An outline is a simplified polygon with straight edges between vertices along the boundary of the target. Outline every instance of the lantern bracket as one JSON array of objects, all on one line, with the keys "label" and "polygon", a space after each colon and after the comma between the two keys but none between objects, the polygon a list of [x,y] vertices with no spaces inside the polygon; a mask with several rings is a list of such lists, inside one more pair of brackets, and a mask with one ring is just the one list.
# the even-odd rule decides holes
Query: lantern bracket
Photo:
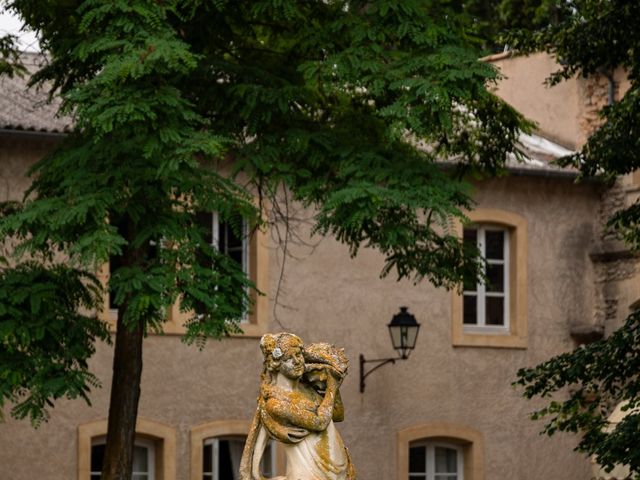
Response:
[{"label": "lantern bracket", "polygon": [[[374,359],[370,360],[365,360],[364,355],[360,353],[359,357],[360,373],[360,392],[363,393],[365,389],[365,381],[366,377],[381,367],[389,363],[395,364],[396,360],[406,359],[406,357],[401,356],[393,358]],[[369,371],[365,372],[365,363],[378,363],[373,367]]]},{"label": "lantern bracket", "polygon": [[[420,325],[412,314],[408,312],[408,307],[402,306],[399,313],[394,315],[391,321],[387,326],[390,334],[393,347],[398,353],[397,357],[366,360],[363,354],[359,354],[360,392],[363,393],[365,389],[365,378],[376,370],[389,363],[395,364],[396,360],[406,360],[411,352],[415,347]],[[365,371],[365,363],[376,363],[369,371]]]}]

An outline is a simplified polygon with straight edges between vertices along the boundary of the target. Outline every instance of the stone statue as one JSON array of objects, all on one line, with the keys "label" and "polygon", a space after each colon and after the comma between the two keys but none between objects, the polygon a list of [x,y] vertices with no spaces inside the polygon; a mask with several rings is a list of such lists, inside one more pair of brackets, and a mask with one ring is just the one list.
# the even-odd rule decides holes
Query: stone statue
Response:
[{"label": "stone statue", "polygon": [[349,455],[334,424],[343,420],[344,412],[338,388],[347,372],[348,362],[343,351],[325,343],[318,343],[305,346],[299,337],[290,333],[267,334],[262,337],[260,345],[265,360],[257,409],[245,446],[240,467],[240,480],[265,480],[259,470],[260,460],[270,437],[284,444],[287,462],[286,476],[278,476],[273,480],[355,480],[356,476]]}]

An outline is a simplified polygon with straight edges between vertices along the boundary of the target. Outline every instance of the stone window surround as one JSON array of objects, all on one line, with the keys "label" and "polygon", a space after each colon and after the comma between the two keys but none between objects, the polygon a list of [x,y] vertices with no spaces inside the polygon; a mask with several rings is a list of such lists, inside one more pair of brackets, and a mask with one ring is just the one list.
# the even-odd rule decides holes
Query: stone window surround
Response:
[{"label": "stone window surround", "polygon": [[[143,438],[154,442],[156,463],[156,480],[176,480],[176,430],[170,426],[139,417],[136,423],[136,434]],[[107,435],[107,418],[87,423],[78,426],[78,467],[77,476],[78,480],[88,480],[90,476],[92,439]]]},{"label": "stone window surround", "polygon": [[484,438],[481,432],[465,426],[444,422],[429,422],[400,430],[397,434],[397,451],[396,464],[397,480],[409,480],[409,449],[410,443],[418,440],[442,442],[456,445],[461,448],[463,457],[464,475],[464,480],[484,480]]},{"label": "stone window surround", "polygon": [[[527,348],[527,285],[528,239],[527,220],[518,214],[504,210],[496,209],[480,208],[465,213],[471,223],[495,225],[507,229],[509,233],[509,250],[510,254],[509,271],[509,330],[506,334],[465,331],[463,325],[462,296],[456,290],[452,294],[452,345],[458,346],[505,348]],[[457,223],[455,228],[458,235],[462,239],[463,223]]]},{"label": "stone window surround", "polygon": [[[269,252],[267,247],[268,243],[267,232],[263,229],[253,229],[249,241],[249,252],[248,258],[250,277],[259,291],[264,293],[268,291],[268,260]],[[252,304],[252,309],[248,317],[248,322],[240,324],[244,333],[231,336],[246,337],[260,337],[267,332],[268,322],[268,299],[266,295],[259,295],[253,289],[250,293]],[[186,331],[184,324],[188,317],[188,313],[180,312],[178,301],[171,308],[167,316],[167,320],[163,325],[163,331],[165,335],[184,335]],[[109,292],[104,300],[105,309],[99,314],[100,318],[108,323],[111,331],[115,331],[115,311],[109,310]],[[109,278],[109,264],[105,263],[99,271],[98,275],[105,286]]]},{"label": "stone window surround", "polygon": [[[206,439],[214,437],[247,436],[252,422],[245,420],[218,420],[204,423],[196,426],[191,429],[190,440],[190,480],[202,480],[203,476],[203,444]],[[276,475],[284,475],[285,467],[285,456],[284,449],[281,443],[276,442],[275,449],[275,471]]]}]

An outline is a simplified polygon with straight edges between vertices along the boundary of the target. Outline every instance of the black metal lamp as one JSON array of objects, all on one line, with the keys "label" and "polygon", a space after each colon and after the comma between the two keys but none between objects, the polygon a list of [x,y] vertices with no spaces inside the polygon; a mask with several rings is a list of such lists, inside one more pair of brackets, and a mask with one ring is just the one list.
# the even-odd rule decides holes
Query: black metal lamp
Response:
[{"label": "black metal lamp", "polygon": [[393,347],[398,353],[401,359],[407,359],[410,353],[415,347],[418,333],[420,326],[413,315],[408,312],[408,308],[403,306],[398,314],[394,315],[391,321],[388,325]]},{"label": "black metal lamp", "polygon": [[[365,360],[363,354],[359,355],[360,365],[360,392],[363,393],[365,388],[365,378],[374,371],[386,364],[391,363],[395,364],[396,360],[404,360],[408,359],[410,353],[415,347],[420,325],[412,314],[408,312],[408,308],[403,306],[398,314],[394,315],[388,326],[393,347],[397,351],[399,356],[394,358],[385,358],[381,359]],[[375,363],[377,364],[366,373],[364,368],[365,363]]]}]

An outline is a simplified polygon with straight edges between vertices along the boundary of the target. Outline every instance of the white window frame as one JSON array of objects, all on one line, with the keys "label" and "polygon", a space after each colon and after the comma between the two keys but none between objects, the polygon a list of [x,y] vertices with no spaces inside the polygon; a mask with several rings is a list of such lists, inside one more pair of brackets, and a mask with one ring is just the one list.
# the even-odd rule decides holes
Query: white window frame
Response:
[{"label": "white window frame", "polygon": [[[413,472],[409,470],[409,479],[419,477],[428,480],[435,480],[435,476],[458,480],[464,480],[464,461],[462,448],[458,445],[443,442],[423,441],[414,441],[409,444],[409,453],[411,448],[422,447],[426,449],[426,472]],[[435,447],[447,448],[456,451],[456,473],[435,473]]]},{"label": "white window frame", "polygon": [[[503,265],[503,292],[487,292],[485,282],[476,282],[476,291],[469,291],[465,290],[463,293],[463,303],[465,295],[472,296],[476,296],[476,314],[477,324],[464,324],[464,305],[463,308],[463,330],[466,332],[504,334],[509,332],[510,324],[510,251],[509,247],[510,241],[510,230],[499,225],[483,224],[474,224],[466,228],[476,230],[477,234],[477,246],[486,264]],[[503,232],[503,259],[486,259],[486,244],[485,240],[487,231],[498,231]],[[503,317],[504,321],[503,325],[486,325],[486,297],[492,297],[503,298]]]},{"label": "white window frame", "polygon": [[[249,254],[249,234],[247,222],[242,218],[242,229],[241,233],[242,245],[242,268],[247,277],[250,277]],[[219,236],[220,226],[219,213],[214,211],[212,213],[212,236],[213,242],[212,246],[218,250],[220,246],[220,240]],[[224,243],[228,245],[228,241]],[[227,251],[222,253],[228,253]]]},{"label": "white window frame", "polygon": [[[208,445],[212,445],[212,472],[202,471],[203,478],[211,480],[222,480],[217,477],[217,473],[219,468],[219,442],[222,440],[227,440],[246,441],[246,437],[230,435],[231,436],[221,436],[206,438],[203,442],[202,446],[203,450],[203,458],[204,456],[204,447]],[[270,440],[268,444],[270,447],[271,458],[270,458],[272,467],[275,471],[270,473],[275,476],[276,454],[275,442]]]},{"label": "white window frame", "polygon": [[[251,270],[250,272],[249,251],[250,246],[248,225],[243,217],[242,222],[241,240],[242,238],[242,269],[246,276],[250,279]],[[212,218],[212,245],[216,250],[220,251],[220,239],[219,237],[220,227],[219,213],[215,211],[211,212]],[[249,323],[249,313],[247,311],[240,320],[241,324]],[[228,246],[228,241],[224,244]],[[222,253],[228,254],[228,251]]]},{"label": "white window frame", "polygon": [[[132,478],[136,478],[136,475],[147,475],[146,480],[156,480],[156,449],[154,441],[142,438],[136,438],[134,444],[136,446],[145,448],[147,451],[147,458],[148,472],[142,472],[132,471]],[[106,440],[105,436],[97,439],[92,439],[91,448],[100,445],[105,445]],[[89,478],[95,475],[101,475],[102,472],[96,471],[90,471]]]}]

